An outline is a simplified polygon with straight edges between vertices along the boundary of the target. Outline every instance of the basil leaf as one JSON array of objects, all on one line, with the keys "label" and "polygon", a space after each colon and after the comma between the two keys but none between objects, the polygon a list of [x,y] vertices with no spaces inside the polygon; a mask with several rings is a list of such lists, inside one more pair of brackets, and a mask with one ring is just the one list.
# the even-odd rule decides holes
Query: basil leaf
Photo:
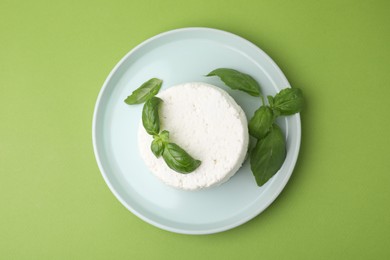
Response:
[{"label": "basil leaf", "polygon": [[286,156],[286,148],[284,136],[280,128],[274,123],[268,135],[258,141],[255,147],[252,151],[250,159],[251,169],[258,185],[261,186],[265,184],[272,176],[276,174],[283,164]]},{"label": "basil leaf", "polygon": [[167,130],[163,130],[159,135],[159,136],[165,145],[166,144],[169,142],[169,132]]},{"label": "basil leaf", "polygon": [[157,158],[161,156],[163,152],[165,145],[168,143],[169,139],[169,133],[166,129],[159,134],[153,136],[154,139],[151,144],[151,149],[153,153]]},{"label": "basil leaf", "polygon": [[217,76],[229,87],[233,89],[235,89],[243,91],[253,96],[260,96],[261,94],[260,90],[260,86],[256,80],[249,75],[244,73],[242,73],[236,70],[227,68],[220,68],[210,72],[207,76]]},{"label": "basil leaf", "polygon": [[262,106],[257,110],[255,111],[254,115],[249,122],[249,134],[258,139],[264,138],[263,137],[267,134],[271,127],[274,122],[274,116],[271,108],[267,106]]},{"label": "basil leaf", "polygon": [[128,105],[144,103],[147,100],[156,95],[159,91],[162,85],[162,80],[156,78],[152,78],[141,85],[139,88],[132,92],[132,94],[125,99],[125,103],[130,104]]},{"label": "basil leaf", "polygon": [[177,172],[185,174],[189,173],[193,171],[197,168],[198,168],[202,161],[196,160],[193,158],[185,151],[180,147],[177,145],[173,143],[168,143],[167,145],[166,143],[163,153],[163,157],[165,161],[169,168],[170,168]]},{"label": "basil leaf", "polygon": [[156,97],[152,97],[145,102],[142,113],[142,119],[143,125],[148,134],[152,135],[156,135],[158,134],[160,130],[160,126],[158,108],[159,104],[163,101],[160,98]]},{"label": "basil leaf", "polygon": [[281,115],[291,115],[297,113],[299,113],[302,109],[304,100],[303,99],[303,95],[301,90],[297,88],[286,88],[279,92],[274,98],[274,102],[273,109],[279,111]]},{"label": "basil leaf", "polygon": [[153,153],[157,158],[161,156],[163,152],[164,148],[164,144],[162,140],[160,139],[156,139],[152,141],[151,145],[151,149]]}]

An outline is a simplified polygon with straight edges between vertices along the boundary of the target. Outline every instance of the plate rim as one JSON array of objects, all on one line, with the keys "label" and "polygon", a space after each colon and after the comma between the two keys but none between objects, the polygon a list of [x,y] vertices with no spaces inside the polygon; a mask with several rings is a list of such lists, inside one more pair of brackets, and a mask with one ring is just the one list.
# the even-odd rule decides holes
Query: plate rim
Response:
[{"label": "plate rim", "polygon": [[128,58],[130,56],[139,49],[151,42],[159,38],[174,34],[191,31],[202,31],[223,34],[226,36],[235,38],[244,42],[261,53],[274,68],[279,75],[286,83],[286,87],[291,88],[291,86],[286,77],[282,71],[269,55],[256,45],[248,40],[238,35],[224,30],[206,27],[184,27],[163,32],[144,40],[129,51],[119,61],[110,72],[106,78],[98,94],[94,109],[92,124],[92,141],[94,154],[98,167],[103,178],[110,190],[123,206],[129,210],[132,213],[147,223],[164,230],[180,234],[197,235],[203,235],[223,232],[239,226],[256,217],[270,206],[280,194],[282,192],[291,176],[297,161],[301,144],[301,124],[300,113],[293,115],[297,121],[297,145],[293,151],[293,155],[291,163],[288,169],[288,173],[274,192],[268,201],[263,206],[244,217],[228,225],[224,225],[220,227],[208,229],[190,230],[179,228],[177,228],[159,223],[143,215],[126,203],[119,193],[115,189],[107,176],[101,161],[99,152],[97,148],[97,117],[99,107],[102,101],[103,95],[110,81],[116,72]]}]

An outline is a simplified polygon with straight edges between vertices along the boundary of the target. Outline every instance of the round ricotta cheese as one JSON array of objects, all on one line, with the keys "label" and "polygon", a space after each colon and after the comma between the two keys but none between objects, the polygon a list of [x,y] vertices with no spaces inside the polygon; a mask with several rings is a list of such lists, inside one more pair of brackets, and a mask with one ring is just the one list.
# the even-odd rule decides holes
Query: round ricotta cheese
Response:
[{"label": "round ricotta cheese", "polygon": [[168,167],[162,157],[156,158],[150,148],[153,137],[146,132],[141,122],[139,128],[138,140],[140,153],[147,166],[154,175],[168,185],[177,188],[187,190],[197,190],[222,184],[235,174],[241,166],[247,153],[249,136],[246,116],[242,109],[228,93],[221,89],[212,85],[204,83],[187,83],[171,87],[157,95],[163,100],[159,108],[160,129],[170,131],[170,141],[180,146],[194,158],[201,161],[201,165],[193,172],[186,174],[176,172]]}]

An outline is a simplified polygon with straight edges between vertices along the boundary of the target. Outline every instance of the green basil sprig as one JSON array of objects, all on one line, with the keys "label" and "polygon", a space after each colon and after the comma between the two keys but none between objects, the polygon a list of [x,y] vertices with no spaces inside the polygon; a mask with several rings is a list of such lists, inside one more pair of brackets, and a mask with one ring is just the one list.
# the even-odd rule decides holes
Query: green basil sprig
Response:
[{"label": "green basil sprig", "polygon": [[190,173],[200,166],[201,161],[195,159],[189,155],[186,151],[176,144],[169,142],[169,132],[165,130],[158,135],[153,136],[154,139],[151,145],[151,149],[154,154],[157,158],[162,156],[168,167],[176,171],[177,172],[185,174]]},{"label": "green basil sprig", "polygon": [[189,155],[186,151],[176,144],[174,143],[167,143],[164,148],[162,156],[169,167],[177,172],[185,174],[193,172],[196,169],[200,166],[201,162],[202,161],[196,160]]},{"label": "green basil sprig", "polygon": [[151,144],[151,150],[157,158],[162,156],[168,167],[180,173],[187,174],[192,172],[200,166],[201,161],[195,159],[189,155],[186,151],[176,144],[169,142],[169,133],[166,129],[160,132],[159,107],[163,101],[159,98],[155,97],[162,85],[162,80],[153,78],[144,83],[129,96],[125,101],[128,104],[139,104],[145,102],[142,112],[142,122],[145,129],[148,134],[153,135],[153,140]]},{"label": "green basil sprig", "polygon": [[138,88],[134,91],[133,90],[132,94],[125,99],[125,103],[129,104],[130,105],[135,104],[139,104],[143,103],[158,93],[162,85],[163,81],[157,78],[152,78],[144,83]]},{"label": "green basil sprig", "polygon": [[160,133],[161,134],[155,135],[153,137],[154,140],[153,140],[151,145],[151,149],[153,153],[157,158],[161,156],[163,153],[165,146],[166,142],[167,144],[169,140],[169,132],[165,130]]},{"label": "green basil sprig", "polygon": [[160,98],[156,97],[152,97],[145,102],[142,113],[142,119],[143,125],[148,134],[153,135],[157,135],[160,131],[160,125],[158,109],[159,105],[162,101]]},{"label": "green basil sprig", "polygon": [[158,106],[161,101],[162,100],[156,97],[153,97],[145,103],[142,116],[143,124],[146,131],[151,135],[153,135],[153,140],[151,144],[151,149],[153,153],[157,158],[162,156],[168,167],[176,171],[177,172],[185,174],[190,173],[200,166],[201,161],[195,159],[189,155],[186,151],[176,144],[169,142],[169,133],[166,129],[159,134],[160,126],[158,112]]},{"label": "green basil sprig", "polygon": [[303,95],[301,90],[297,88],[288,88],[281,90],[273,99],[273,101],[272,108],[280,113],[280,115],[291,115],[297,113],[301,111],[303,106]]},{"label": "green basil sprig", "polygon": [[273,124],[268,133],[264,138],[258,140],[256,145],[252,151],[250,156],[251,168],[256,180],[258,186],[264,185],[280,168],[282,166],[286,156],[286,148],[284,136],[280,128],[275,124]]},{"label": "green basil sprig", "polygon": [[254,78],[253,78],[249,75],[238,71],[233,69],[225,68],[220,68],[212,71],[208,74],[205,76],[217,76],[229,87],[233,89],[235,89],[243,91],[253,96],[261,96],[260,86]]},{"label": "green basil sprig", "polygon": [[267,106],[262,106],[257,110],[255,111],[254,116],[250,119],[248,127],[250,135],[258,139],[260,139],[266,136],[274,122],[274,116],[273,112],[271,108]]},{"label": "green basil sprig", "polygon": [[[274,96],[267,96],[269,105],[266,104],[259,87],[259,91],[255,93],[250,91],[259,85],[253,78],[248,75],[232,69],[221,68],[212,71],[206,76],[218,76],[229,88],[241,90],[253,96],[260,96],[262,104],[255,112],[248,125],[250,135],[257,139],[257,143],[251,152],[250,159],[251,169],[259,187],[264,185],[272,176],[276,174],[283,164],[286,156],[286,147],[284,135],[279,127],[275,122],[276,118],[282,115],[291,115],[300,112],[303,106],[303,95],[301,90],[296,88],[288,88],[284,89]],[[248,76],[251,79],[248,82]],[[251,81],[255,81],[255,84]]]}]

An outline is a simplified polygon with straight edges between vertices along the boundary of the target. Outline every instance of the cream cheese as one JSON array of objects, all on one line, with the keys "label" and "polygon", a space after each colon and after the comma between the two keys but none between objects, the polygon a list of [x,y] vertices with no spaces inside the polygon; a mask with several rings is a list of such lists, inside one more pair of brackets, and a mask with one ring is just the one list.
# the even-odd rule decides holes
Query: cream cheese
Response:
[{"label": "cream cheese", "polygon": [[170,141],[176,143],[189,153],[192,157],[201,161],[201,165],[194,171],[188,174],[182,174],[174,171],[167,166],[162,157],[158,158],[151,152],[150,146],[153,139],[145,130],[141,121],[139,129],[138,140],[140,153],[147,166],[154,175],[165,183],[173,187],[186,190],[197,190],[222,184],[235,174],[241,166],[247,153],[249,136],[246,117],[242,109],[228,93],[220,88],[204,83],[187,83],[171,87],[157,95],[163,100],[159,110],[161,130],[168,130],[170,134]]}]

